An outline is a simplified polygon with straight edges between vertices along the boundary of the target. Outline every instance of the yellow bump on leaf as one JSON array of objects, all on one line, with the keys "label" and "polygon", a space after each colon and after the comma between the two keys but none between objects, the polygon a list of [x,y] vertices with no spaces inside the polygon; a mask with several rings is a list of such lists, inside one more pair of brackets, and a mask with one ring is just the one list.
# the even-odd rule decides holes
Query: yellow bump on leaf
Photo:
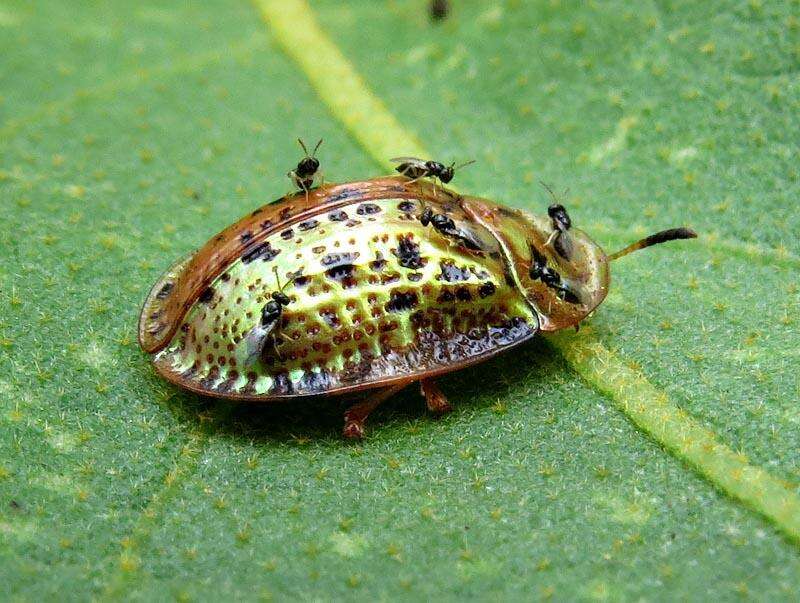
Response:
[{"label": "yellow bump on leaf", "polygon": [[600,163],[603,159],[622,151],[627,142],[628,136],[630,131],[638,122],[638,117],[634,116],[627,116],[619,121],[612,136],[602,143],[594,148],[589,154],[590,161],[594,164]]},{"label": "yellow bump on leaf", "polygon": [[699,47],[700,52],[704,54],[712,54],[715,52],[716,48],[715,44],[712,42],[707,42]]},{"label": "yellow bump on leaf", "polygon": [[86,187],[79,185],[72,184],[64,186],[64,193],[69,197],[75,199],[84,199],[86,192]]},{"label": "yellow bump on leaf", "polygon": [[140,564],[140,560],[137,556],[127,553],[123,553],[120,557],[119,563],[120,567],[123,572],[130,573],[135,571],[139,568]]}]

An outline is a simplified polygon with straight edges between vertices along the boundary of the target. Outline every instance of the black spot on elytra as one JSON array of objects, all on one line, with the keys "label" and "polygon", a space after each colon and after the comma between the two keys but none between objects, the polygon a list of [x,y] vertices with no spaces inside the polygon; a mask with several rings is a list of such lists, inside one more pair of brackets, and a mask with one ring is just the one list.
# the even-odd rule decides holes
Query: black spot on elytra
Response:
[{"label": "black spot on elytra", "polygon": [[274,395],[283,394],[292,394],[294,391],[294,387],[292,382],[287,373],[278,373],[273,376],[274,381],[269,393]]},{"label": "black spot on elytra", "polygon": [[485,298],[490,296],[494,294],[496,290],[494,283],[490,282],[486,282],[479,287],[478,292],[481,298]]},{"label": "black spot on elytra", "polygon": [[352,264],[338,264],[325,271],[325,275],[330,279],[342,282],[342,281],[351,280],[355,271],[355,266]]},{"label": "black spot on elytra", "polygon": [[398,247],[391,252],[398,258],[398,262],[402,267],[410,269],[418,269],[424,266],[426,262],[425,259],[420,256],[419,245],[413,242],[411,235],[398,237]]},{"label": "black spot on elytra", "polygon": [[293,285],[298,288],[306,286],[310,281],[310,277],[302,275],[298,275],[293,278]]},{"label": "black spot on elytra", "polygon": [[370,215],[381,212],[381,208],[377,205],[372,203],[363,203],[358,206],[356,211],[358,215]]},{"label": "black spot on elytra", "polygon": [[250,231],[244,231],[240,236],[240,240],[243,244],[247,242],[253,238],[253,233]]},{"label": "black spot on elytra", "polygon": [[338,328],[341,324],[338,316],[335,309],[331,308],[323,308],[319,310],[319,315],[327,325],[333,328]]},{"label": "black spot on elytra", "polygon": [[398,203],[398,209],[403,212],[408,213],[413,213],[416,209],[416,204],[411,201],[406,200]]},{"label": "black spot on elytra", "polygon": [[327,254],[321,258],[320,263],[324,266],[329,268],[340,265],[349,264],[353,264],[360,254],[359,252],[345,252],[341,253],[331,253]]},{"label": "black spot on elytra", "polygon": [[452,260],[441,260],[440,265],[441,273],[437,277],[438,280],[442,280],[446,282],[460,282],[469,280],[471,274],[467,267],[460,268],[456,266]]},{"label": "black spot on elytra", "polygon": [[447,303],[455,301],[455,294],[451,290],[447,289],[443,289],[437,299],[437,302],[442,303]]},{"label": "black spot on elytra", "polygon": [[161,323],[157,323],[153,325],[152,325],[147,328],[147,332],[152,335],[154,336],[158,334],[165,329],[165,324]]},{"label": "black spot on elytra", "polygon": [[282,239],[287,240],[291,239],[294,236],[293,229],[289,228],[281,232],[280,235]]},{"label": "black spot on elytra", "polygon": [[328,203],[334,202],[346,199],[357,196],[362,192],[358,189],[354,188],[348,188],[350,189],[345,189],[338,193],[329,197],[326,201]]},{"label": "black spot on elytra", "polygon": [[380,272],[383,270],[387,263],[380,251],[376,251],[376,259],[370,262],[369,265],[370,269],[375,272]]},{"label": "black spot on elytra", "polygon": [[305,232],[306,231],[311,230],[318,226],[319,222],[315,219],[309,219],[311,220],[304,221],[298,224],[298,230]]},{"label": "black spot on elytra", "polygon": [[218,366],[214,365],[210,369],[207,376],[200,380],[200,385],[205,389],[213,389],[214,386],[219,377],[220,370]]},{"label": "black spot on elytra", "polygon": [[244,264],[248,264],[262,257],[264,262],[270,261],[276,257],[280,252],[282,250],[272,248],[270,242],[264,242],[244,254],[241,259]]},{"label": "black spot on elytra", "polygon": [[259,224],[262,230],[266,230],[270,228],[274,225],[272,221],[268,219],[263,221]]},{"label": "black spot on elytra", "polygon": [[309,370],[303,374],[298,383],[298,388],[304,392],[323,392],[334,386],[334,380],[330,372],[324,369],[319,372]]},{"label": "black spot on elytra", "polygon": [[174,287],[174,283],[170,282],[166,282],[159,291],[156,296],[159,299],[165,299],[170,293]]},{"label": "black spot on elytra", "polygon": [[504,345],[516,342],[530,334],[532,330],[530,326],[520,316],[507,321],[500,325],[489,327],[489,335],[496,344]]},{"label": "black spot on elytra", "polygon": [[345,383],[352,383],[366,380],[375,367],[374,358],[371,354],[366,353],[362,353],[361,359],[357,362],[348,361],[339,375],[340,380]]},{"label": "black spot on elytra", "polygon": [[414,273],[409,273],[407,276],[408,280],[412,282],[417,282],[421,280],[423,276],[423,274],[418,272],[412,272]]},{"label": "black spot on elytra", "polygon": [[223,282],[227,282],[229,281],[231,277],[229,273],[226,272],[221,275],[220,278]]},{"label": "black spot on elytra", "polygon": [[460,301],[472,301],[472,295],[467,287],[459,287],[456,291],[456,298]]},{"label": "black spot on elytra", "polygon": [[488,279],[491,275],[485,270],[477,268],[473,266],[469,268],[471,271],[478,279],[483,281]]},{"label": "black spot on elytra", "polygon": [[181,373],[182,379],[187,380],[193,379],[197,373],[198,369],[198,362],[195,362],[187,369]]},{"label": "black spot on elytra", "polygon": [[348,220],[348,216],[346,212],[342,210],[331,212],[328,216],[329,221],[338,222]]},{"label": "black spot on elytra", "polygon": [[282,209],[279,216],[281,221],[287,220],[292,214],[293,206],[289,206]]},{"label": "black spot on elytra", "polygon": [[419,299],[416,291],[402,291],[395,289],[390,292],[390,299],[385,306],[386,312],[398,312],[410,310],[419,304]]},{"label": "black spot on elytra", "polygon": [[201,303],[209,303],[213,298],[215,293],[213,287],[209,286],[199,295],[198,300]]}]

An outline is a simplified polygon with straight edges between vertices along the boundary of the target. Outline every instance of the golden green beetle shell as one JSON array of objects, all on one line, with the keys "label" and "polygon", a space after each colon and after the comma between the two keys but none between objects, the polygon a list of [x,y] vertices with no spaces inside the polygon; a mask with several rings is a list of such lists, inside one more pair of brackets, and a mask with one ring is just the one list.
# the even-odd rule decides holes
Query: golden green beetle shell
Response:
[{"label": "golden green beetle shell", "polygon": [[[263,401],[375,388],[434,376],[477,363],[528,340],[540,330],[551,331],[576,325],[605,298],[609,279],[606,254],[583,233],[574,228],[562,234],[561,244],[553,246],[553,227],[548,218],[539,218],[478,198],[463,196],[425,182],[397,176],[319,187],[308,194],[299,193],[264,206],[217,235],[196,252],[174,264],[154,285],[142,309],[138,339],[161,375],[173,383],[204,395]],[[566,301],[553,289],[529,276],[533,253],[558,272],[578,301]],[[290,299],[275,323],[264,324],[261,311],[279,289]],[[424,208],[451,218],[454,228],[443,232],[419,220]]]}]

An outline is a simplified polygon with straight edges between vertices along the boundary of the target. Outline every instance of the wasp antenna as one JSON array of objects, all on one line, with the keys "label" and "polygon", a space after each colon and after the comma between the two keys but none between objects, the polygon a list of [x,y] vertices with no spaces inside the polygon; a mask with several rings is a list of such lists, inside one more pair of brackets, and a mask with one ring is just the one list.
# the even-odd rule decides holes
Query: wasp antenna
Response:
[{"label": "wasp antenna", "polygon": [[278,290],[282,292],[283,288],[280,283],[280,280],[278,272],[278,268],[277,266],[273,266],[273,270],[276,280],[276,282],[278,286]]},{"label": "wasp antenna", "polygon": [[541,180],[540,179],[540,184],[545,188],[552,198],[554,202],[558,202],[558,199],[555,193],[550,185],[549,185],[545,182]]},{"label": "wasp antenna", "polygon": [[313,153],[312,151],[311,157],[315,157],[315,155],[318,149],[319,148],[323,141],[323,139],[320,139],[314,148]]},{"label": "wasp antenna", "polygon": [[608,256],[609,261],[613,261],[640,249],[674,240],[697,238],[696,232],[691,229],[684,227],[665,230],[658,232],[636,242]]},{"label": "wasp antenna", "polygon": [[308,157],[308,152],[306,147],[303,141],[299,138],[297,140],[299,144],[303,150],[306,154]]},{"label": "wasp antenna", "polygon": [[473,159],[460,164],[458,166],[454,166],[455,162],[453,162],[454,169],[458,170],[471,164],[476,163],[476,160]]}]

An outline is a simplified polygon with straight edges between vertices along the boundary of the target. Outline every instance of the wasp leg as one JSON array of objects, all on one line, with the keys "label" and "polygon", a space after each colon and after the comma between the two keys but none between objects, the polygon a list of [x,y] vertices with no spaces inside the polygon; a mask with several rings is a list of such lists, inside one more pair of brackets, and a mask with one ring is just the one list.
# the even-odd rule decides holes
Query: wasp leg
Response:
[{"label": "wasp leg", "polygon": [[449,403],[446,397],[433,379],[423,379],[420,381],[421,393],[425,397],[428,410],[433,413],[439,415],[452,411],[452,407]]},{"label": "wasp leg", "polygon": [[308,189],[302,179],[293,171],[288,173],[288,176],[294,185],[301,190],[305,192],[305,198],[307,204],[308,202],[308,197],[309,193]]},{"label": "wasp leg", "polygon": [[302,180],[300,182],[300,186],[304,192],[305,194],[305,200],[306,204],[308,204],[309,198],[309,192],[308,188]]},{"label": "wasp leg", "polygon": [[404,382],[397,385],[389,387],[379,390],[363,401],[352,406],[345,411],[344,416],[344,421],[343,436],[349,439],[362,439],[364,436],[364,423],[371,412],[384,401],[404,388],[409,382]]}]

